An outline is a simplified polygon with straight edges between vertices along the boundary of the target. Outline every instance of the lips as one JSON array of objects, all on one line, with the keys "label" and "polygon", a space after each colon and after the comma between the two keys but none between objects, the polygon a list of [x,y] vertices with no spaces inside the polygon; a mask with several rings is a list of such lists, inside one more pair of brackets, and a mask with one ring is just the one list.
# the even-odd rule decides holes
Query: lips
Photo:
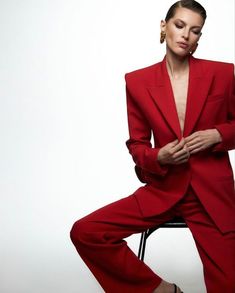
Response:
[{"label": "lips", "polygon": [[181,42],[177,42],[177,43],[179,46],[180,47],[184,49],[187,49],[189,45],[187,43]]}]

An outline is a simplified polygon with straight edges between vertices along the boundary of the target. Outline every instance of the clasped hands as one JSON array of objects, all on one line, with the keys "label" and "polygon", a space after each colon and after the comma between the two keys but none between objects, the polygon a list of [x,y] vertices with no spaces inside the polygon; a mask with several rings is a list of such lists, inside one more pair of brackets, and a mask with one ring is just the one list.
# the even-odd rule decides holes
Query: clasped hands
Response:
[{"label": "clasped hands", "polygon": [[179,141],[175,140],[167,144],[159,150],[158,155],[158,160],[161,165],[170,164],[176,165],[181,164],[187,162],[191,154],[194,154],[206,149],[217,143],[221,142],[222,140],[221,136],[217,129],[206,129],[208,130],[203,130],[195,132],[189,136],[184,138],[184,137]]}]

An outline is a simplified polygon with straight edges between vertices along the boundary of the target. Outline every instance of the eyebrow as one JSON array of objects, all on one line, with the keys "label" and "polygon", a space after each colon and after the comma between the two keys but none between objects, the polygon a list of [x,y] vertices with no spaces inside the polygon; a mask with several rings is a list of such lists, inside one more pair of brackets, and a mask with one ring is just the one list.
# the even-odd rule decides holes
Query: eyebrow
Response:
[{"label": "eyebrow", "polygon": [[[192,26],[192,28],[197,28],[201,29],[203,27],[199,26]],[[184,24],[186,24],[183,20],[179,19],[174,20],[177,21],[179,21],[183,23]]]}]

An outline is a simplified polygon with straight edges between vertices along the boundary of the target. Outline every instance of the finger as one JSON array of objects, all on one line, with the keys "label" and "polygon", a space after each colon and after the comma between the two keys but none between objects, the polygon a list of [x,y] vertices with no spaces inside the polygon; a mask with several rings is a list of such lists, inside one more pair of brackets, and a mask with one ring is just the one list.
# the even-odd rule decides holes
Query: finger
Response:
[{"label": "finger", "polygon": [[202,147],[202,143],[196,143],[190,146],[188,146],[188,149],[190,153],[195,149]]},{"label": "finger", "polygon": [[197,136],[198,137],[193,138],[191,141],[186,143],[186,144],[188,148],[197,144],[201,144],[205,142],[205,138]]},{"label": "finger", "polygon": [[185,142],[188,143],[192,141],[194,139],[198,137],[199,133],[200,132],[194,132],[194,133],[185,138]]},{"label": "finger", "polygon": [[194,150],[190,152],[190,154],[194,154],[199,152],[203,150],[201,148],[198,148],[194,149]]},{"label": "finger", "polygon": [[172,157],[175,158],[181,157],[185,157],[189,156],[189,152],[190,153],[188,148],[185,146],[184,145],[183,149],[179,150],[178,152],[174,153]]},{"label": "finger", "polygon": [[189,160],[188,159],[184,159],[184,160],[179,161],[175,163],[175,165],[179,165],[183,163],[185,163]]},{"label": "finger", "polygon": [[190,152],[188,152],[186,153],[180,157],[176,158],[175,161],[177,162],[184,161],[185,162],[189,160],[190,156]]},{"label": "finger", "polygon": [[207,147],[203,146],[202,146],[200,147],[199,147],[190,152],[192,154],[194,154],[201,151],[205,150]]},{"label": "finger", "polygon": [[186,146],[189,147],[193,145],[202,141],[201,137],[195,136],[197,137],[192,138],[190,141],[186,142]]},{"label": "finger", "polygon": [[188,152],[185,152],[185,150],[182,150],[178,151],[179,152],[173,154],[172,157],[174,160],[184,157],[187,157],[188,156]]},{"label": "finger", "polygon": [[190,140],[192,141],[186,142],[186,145],[188,148],[192,146],[197,143],[198,143],[199,139],[198,141],[198,138],[193,138],[195,139]]},{"label": "finger", "polygon": [[190,155],[189,153],[187,153],[183,154],[183,155],[178,157],[173,160],[176,162],[178,162],[184,160],[189,160],[187,159],[191,156]]},{"label": "finger", "polygon": [[189,136],[185,137],[185,142],[187,143],[193,139],[194,137],[195,139],[195,133],[194,133]]},{"label": "finger", "polygon": [[189,152],[191,153],[195,150],[197,149],[198,151],[198,149],[203,150],[211,146],[209,145],[211,144],[200,142],[197,143],[190,147],[188,147]]},{"label": "finger", "polygon": [[190,153],[188,149],[184,148],[184,149],[180,151],[173,155],[173,159],[178,160],[185,159],[185,158],[187,159],[190,155]]},{"label": "finger", "polygon": [[173,152],[174,153],[175,153],[183,148],[185,144],[185,141],[183,137],[180,142],[176,145],[175,144],[175,148],[174,146],[172,150]]}]

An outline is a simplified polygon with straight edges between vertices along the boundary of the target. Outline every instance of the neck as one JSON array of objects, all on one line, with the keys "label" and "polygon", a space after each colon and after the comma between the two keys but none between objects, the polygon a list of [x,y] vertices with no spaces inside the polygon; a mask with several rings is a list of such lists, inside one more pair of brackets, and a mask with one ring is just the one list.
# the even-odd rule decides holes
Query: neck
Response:
[{"label": "neck", "polygon": [[188,56],[184,57],[182,57],[172,53],[172,52],[167,51],[166,58],[166,63],[168,72],[171,78],[177,79],[188,73],[189,65],[189,58]]}]

